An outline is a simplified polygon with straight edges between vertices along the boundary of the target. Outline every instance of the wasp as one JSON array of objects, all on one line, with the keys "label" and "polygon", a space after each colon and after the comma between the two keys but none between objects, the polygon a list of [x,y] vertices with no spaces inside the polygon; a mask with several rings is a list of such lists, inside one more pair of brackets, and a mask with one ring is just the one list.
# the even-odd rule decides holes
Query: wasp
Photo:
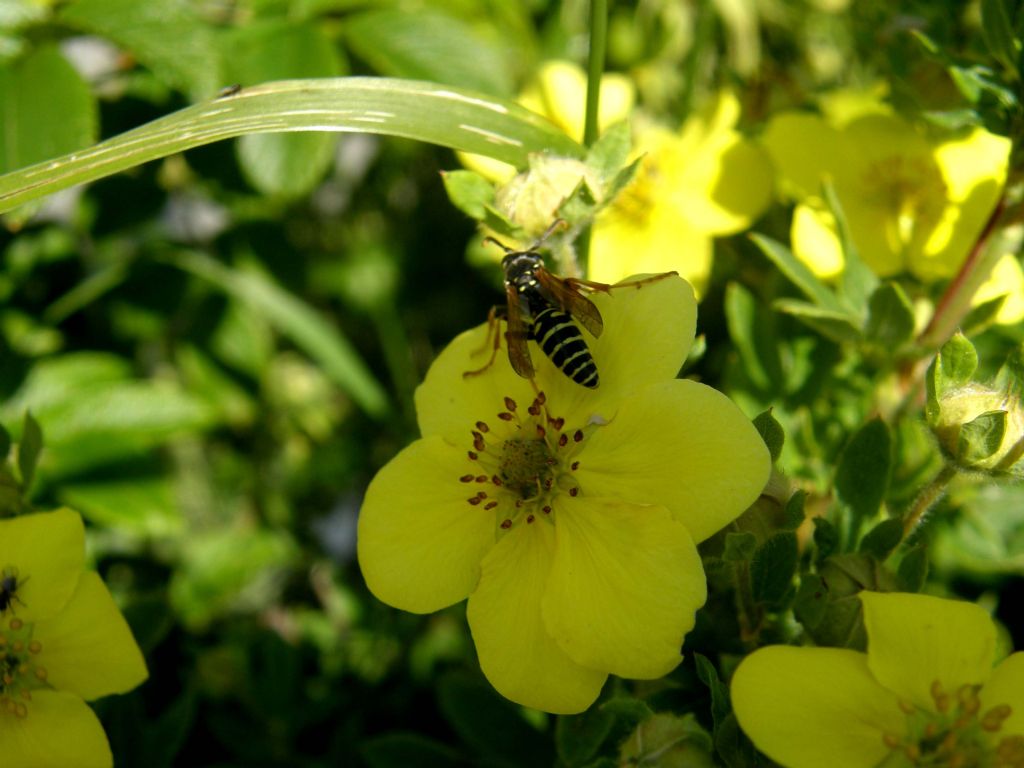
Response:
[{"label": "wasp", "polygon": [[[599,373],[583,335],[573,319],[596,339],[603,332],[603,321],[597,306],[582,292],[609,291],[610,285],[571,278],[561,278],[548,271],[538,250],[539,246],[555,228],[563,223],[559,219],[533,245],[524,250],[513,250],[490,236],[483,241],[494,243],[506,252],[502,260],[506,298],[504,313],[507,324],[505,335],[510,363],[518,375],[531,380],[535,374],[527,341],[534,340],[555,366],[573,381],[592,390],[599,385]],[[465,372],[464,377],[480,374],[492,365],[500,345],[500,335],[496,330],[500,309],[495,307],[489,315],[489,337],[493,333],[494,340],[491,358],[481,369]]]}]

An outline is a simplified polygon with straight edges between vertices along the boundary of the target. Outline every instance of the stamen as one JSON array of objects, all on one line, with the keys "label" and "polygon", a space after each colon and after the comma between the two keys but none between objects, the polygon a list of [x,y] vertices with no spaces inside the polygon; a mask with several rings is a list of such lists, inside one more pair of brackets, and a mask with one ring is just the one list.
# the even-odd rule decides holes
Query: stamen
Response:
[{"label": "stamen", "polygon": [[572,471],[576,471],[579,467],[580,463],[578,460],[571,463],[570,468]]},{"label": "stamen", "polygon": [[498,506],[499,502],[495,501],[489,501],[484,507],[485,510],[490,510]]},{"label": "stamen", "polygon": [[526,519],[527,524],[533,523],[535,519],[535,517],[533,514],[529,514]]},{"label": "stamen", "polygon": [[549,418],[548,421],[551,426],[556,430],[561,430],[564,425],[565,421],[564,417],[559,417],[553,419]]},{"label": "stamen", "polygon": [[497,414],[498,418],[502,420],[507,422],[512,421],[514,417],[511,412],[502,412]]},{"label": "stamen", "polygon": [[505,396],[504,399],[504,403],[506,408],[509,412],[513,412],[517,409],[517,404],[511,397]]},{"label": "stamen", "polygon": [[568,492],[571,497],[575,497],[577,496],[579,492],[579,488],[577,487],[572,487],[574,488],[570,488]]},{"label": "stamen", "polygon": [[489,426],[485,422],[481,421],[477,421],[475,425],[480,432],[485,433],[489,432]]},{"label": "stamen", "polygon": [[500,525],[501,528],[506,530],[512,527],[512,523],[511,519],[504,519]]},{"label": "stamen", "polygon": [[559,436],[558,443],[559,447],[565,447],[568,442],[568,436],[564,433]]},{"label": "stamen", "polygon": [[573,440],[578,443],[582,441],[584,437],[582,430],[578,429],[573,433]]},{"label": "stamen", "polygon": [[468,451],[467,454],[469,459],[475,461],[478,459],[478,454],[472,451]]},{"label": "stamen", "polygon": [[485,475],[479,475],[474,479],[478,483],[484,483],[488,481],[488,477]]},{"label": "stamen", "polygon": [[991,732],[996,732],[1001,728],[1004,721],[1012,714],[1012,710],[1010,706],[1006,704],[1001,704],[993,707],[984,714],[980,721],[982,729]]},{"label": "stamen", "polygon": [[459,478],[460,482],[467,483],[474,481],[474,475],[470,474],[466,474]]}]

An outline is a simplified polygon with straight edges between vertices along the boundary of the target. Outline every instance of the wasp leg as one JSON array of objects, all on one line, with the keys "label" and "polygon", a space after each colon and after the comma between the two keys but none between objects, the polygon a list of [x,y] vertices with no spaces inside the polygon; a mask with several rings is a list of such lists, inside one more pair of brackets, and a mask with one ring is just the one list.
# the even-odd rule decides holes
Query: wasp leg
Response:
[{"label": "wasp leg", "polygon": [[488,328],[484,343],[481,347],[471,353],[474,357],[484,352],[490,347],[491,353],[486,363],[480,368],[463,372],[463,377],[466,378],[482,374],[493,365],[500,347],[500,341],[501,337],[500,328],[499,308],[493,305],[488,314]]},{"label": "wasp leg", "polygon": [[583,289],[593,292],[608,292],[613,286],[609,284],[605,283],[587,280],[581,278],[567,277],[562,279],[570,290],[580,291],[578,290]]},{"label": "wasp leg", "polygon": [[653,275],[633,281],[620,283],[609,287],[614,288],[619,288],[634,287],[638,289],[648,284],[658,282],[672,276],[678,276],[678,272],[674,271],[670,271]]}]

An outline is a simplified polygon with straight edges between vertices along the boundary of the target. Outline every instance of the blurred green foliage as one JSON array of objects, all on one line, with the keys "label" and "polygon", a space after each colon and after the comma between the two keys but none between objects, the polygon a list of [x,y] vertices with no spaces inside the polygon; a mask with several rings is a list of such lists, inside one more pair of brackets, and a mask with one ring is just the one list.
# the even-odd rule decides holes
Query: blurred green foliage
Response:
[{"label": "blurred green foliage", "polygon": [[[721,241],[698,325],[707,349],[685,371],[726,391],[757,422],[786,478],[737,524],[704,546],[712,597],[687,642],[686,662],[667,679],[635,687],[613,679],[593,710],[571,719],[521,711],[496,695],[479,674],[460,605],[427,618],[398,613],[367,594],[354,559],[355,522],[362,491],[376,470],[417,434],[412,394],[435,353],[457,333],[480,322],[500,295],[494,271],[465,265],[473,223],[446,199],[479,216],[491,190],[461,171],[447,148],[370,134],[278,133],[198,147],[25,205],[4,216],[0,278],[0,512],[71,505],[88,518],[91,557],[122,604],[150,664],[151,680],[138,691],[97,705],[120,765],[287,766],[760,764],[732,718],[723,681],[738,657],[759,642],[785,641],[801,630],[820,643],[863,644],[857,588],[921,588],[985,600],[1023,646],[1024,490],[1002,481],[955,483],[904,548],[897,522],[939,472],[944,458],[920,416],[925,392],[899,386],[928,351],[914,347],[914,307],[899,281],[880,281],[854,261],[837,287],[821,283],[788,251],[784,210],[769,211],[752,239]],[[356,74],[422,79],[511,99],[545,58],[584,59],[587,27],[585,2],[442,0],[416,4],[333,0],[78,0],[67,2],[2,1],[0,9],[0,170],[6,172],[90,145],[194,103],[271,80]],[[898,108],[942,125],[983,124],[1021,144],[1021,15],[1010,2],[844,2],[840,0],[717,3],[659,1],[611,5],[608,66],[631,76],[648,111],[675,126],[702,97],[729,83],[741,92],[749,127],[830,87],[888,81]],[[985,314],[972,316],[980,375],[990,378],[1024,338],[1020,327],[993,327]],[[625,148],[611,136],[604,147],[618,169]]]}]

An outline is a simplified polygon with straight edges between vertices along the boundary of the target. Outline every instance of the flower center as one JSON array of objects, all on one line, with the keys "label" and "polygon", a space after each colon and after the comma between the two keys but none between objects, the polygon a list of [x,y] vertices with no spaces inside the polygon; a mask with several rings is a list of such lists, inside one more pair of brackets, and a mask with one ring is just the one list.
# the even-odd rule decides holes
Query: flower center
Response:
[{"label": "flower center", "polygon": [[891,231],[886,233],[891,241],[891,245],[897,252],[910,243],[918,232],[927,231],[936,225],[941,217],[947,195],[947,186],[937,166],[929,158],[892,156],[872,165],[867,171],[863,180],[867,197],[891,216]]},{"label": "flower center", "polygon": [[900,704],[907,716],[905,737],[889,733],[884,736],[885,743],[892,751],[893,765],[910,765],[922,768],[1022,768],[1024,764],[1024,735],[1000,735],[1000,730],[1012,711],[1008,704],[999,704],[982,712],[978,685],[963,685],[953,694],[947,693],[937,679],[930,688],[935,710],[922,710],[906,701]]},{"label": "flower center", "polygon": [[22,719],[28,716],[28,704],[31,700],[33,690],[48,687],[46,669],[37,660],[43,645],[37,640],[32,639],[34,624],[28,624],[17,618],[13,618],[5,625],[0,627],[0,715],[9,715]]},{"label": "flower center", "polygon": [[575,496],[580,493],[580,486],[574,475],[580,464],[576,456],[581,450],[586,438],[583,429],[566,428],[564,418],[553,416],[547,407],[545,394],[539,391],[532,402],[523,412],[511,397],[503,397],[504,409],[497,413],[497,421],[493,429],[488,421],[478,420],[471,431],[473,447],[467,451],[468,471],[457,479],[461,483],[474,485],[480,489],[466,499],[468,506],[495,513],[499,530],[508,530],[520,518],[532,524],[539,514],[549,520],[553,519],[552,502],[562,492]]}]

